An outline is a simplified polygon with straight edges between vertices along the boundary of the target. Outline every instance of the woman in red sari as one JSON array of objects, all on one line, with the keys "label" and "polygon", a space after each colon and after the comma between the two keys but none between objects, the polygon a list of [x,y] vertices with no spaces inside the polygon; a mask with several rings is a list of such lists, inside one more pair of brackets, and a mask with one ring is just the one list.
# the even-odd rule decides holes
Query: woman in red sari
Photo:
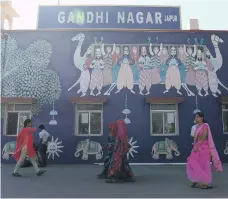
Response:
[{"label": "woman in red sari", "polygon": [[40,171],[37,165],[37,157],[36,152],[34,146],[33,136],[32,133],[36,132],[36,128],[31,128],[32,124],[30,119],[26,119],[24,122],[24,127],[18,135],[16,143],[16,151],[14,155],[13,156],[16,160],[17,162],[14,170],[12,174],[12,175],[16,177],[20,177],[21,176],[18,172],[20,167],[22,163],[26,158],[27,154],[28,155],[37,175],[40,176],[44,173],[44,171]]},{"label": "woman in red sari", "polygon": [[118,120],[117,122],[117,126],[118,130],[115,144],[115,148],[112,157],[108,172],[107,181],[108,183],[112,183],[117,181],[115,180],[135,181],[135,178],[133,173],[131,169],[127,158],[127,154],[129,150],[128,138],[126,125],[124,120]]},{"label": "woman in red sari", "polygon": [[223,172],[222,164],[221,162],[213,140],[211,131],[209,126],[204,120],[204,116],[202,112],[197,112],[196,115],[195,120],[197,124],[196,126],[194,142],[194,146],[190,156],[188,157],[187,162],[187,168],[186,168],[188,179],[192,182],[191,187],[195,187],[199,182],[201,189],[208,189],[213,187],[209,184],[211,184],[212,180],[212,175],[210,163],[212,159],[212,165],[214,169],[215,170],[219,172]]}]

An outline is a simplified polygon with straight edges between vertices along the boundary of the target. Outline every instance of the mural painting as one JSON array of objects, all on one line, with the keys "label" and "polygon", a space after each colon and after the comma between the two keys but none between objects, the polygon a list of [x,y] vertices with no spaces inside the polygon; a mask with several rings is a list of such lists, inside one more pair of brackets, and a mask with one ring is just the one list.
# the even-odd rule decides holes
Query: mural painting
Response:
[{"label": "mural painting", "polygon": [[[52,138],[50,142],[48,144],[47,150],[48,158],[49,160],[51,156],[54,161],[55,157],[55,156],[59,157],[59,152],[64,152],[60,149],[64,147],[64,146],[60,145],[62,144],[62,141],[58,142],[58,138],[54,140],[54,139],[53,135]],[[7,142],[4,146],[2,150],[2,159],[9,160],[11,156],[15,153],[16,147],[16,142],[14,141],[10,141],[12,142]]]},{"label": "mural painting", "polygon": [[62,141],[58,141],[58,138],[55,139],[55,141],[53,135],[50,142],[48,142],[47,150],[48,158],[49,160],[52,156],[53,161],[55,158],[55,156],[60,157],[59,152],[61,153],[64,151],[60,150],[65,147],[62,145]]},{"label": "mural painting", "polygon": [[76,150],[74,154],[75,157],[79,157],[81,154],[81,159],[84,160],[88,160],[89,157],[87,156],[92,155],[96,155],[96,160],[98,160],[102,159],[103,155],[103,151],[101,146],[98,142],[94,141],[91,141],[90,139],[86,139],[82,141],[80,141],[77,145],[77,146]]},{"label": "mural painting", "polygon": [[128,102],[127,95],[126,93],[125,102],[125,109],[121,112],[125,115],[125,119],[124,120],[126,124],[130,124],[131,122],[131,121],[128,117],[128,116],[131,112],[132,111],[128,109],[127,104]]},{"label": "mural painting", "polygon": [[155,143],[154,144],[152,148],[152,152],[151,154],[153,159],[160,159],[160,158],[161,153],[162,155],[166,155],[166,159],[170,160],[174,158],[173,157],[172,152],[174,151],[175,156],[179,156],[180,154],[179,149],[178,151],[178,147],[175,141],[171,140],[167,138],[166,137],[164,141],[159,141]]},{"label": "mural painting", "polygon": [[136,142],[138,141],[133,141],[133,137],[131,137],[131,138],[128,143],[129,143],[129,144],[131,147],[128,153],[127,152],[127,157],[129,160],[130,155],[133,159],[134,157],[134,153],[138,154],[138,151],[135,150],[140,147],[134,144],[138,143]]},{"label": "mural painting", "polygon": [[[2,150],[2,159],[7,160],[9,160],[15,152],[16,150],[16,141],[9,141],[11,142],[7,142],[4,146]],[[22,162],[21,167],[22,167],[26,166],[28,161],[30,162],[30,159],[28,155],[27,155],[24,161]]]},{"label": "mural painting", "polygon": [[[188,44],[179,45],[165,44],[158,44],[158,36],[156,39],[156,43],[152,44],[152,38],[149,36],[147,44],[107,44],[103,43],[104,38],[102,36],[99,43],[95,37],[94,42],[87,49],[84,55],[81,57],[81,49],[86,36],[82,32],[71,39],[76,43],[76,49],[74,55],[74,66],[81,71],[80,78],[67,90],[69,91],[79,84],[79,88],[78,93],[81,93],[81,97],[85,96],[90,89],[90,95],[95,96],[94,91],[97,90],[96,96],[101,95],[104,86],[110,86],[102,95],[110,95],[112,91],[116,88],[115,93],[119,93],[123,88],[128,88],[130,92],[135,94],[134,88],[135,84],[139,89],[139,95],[150,95],[152,85],[164,84],[164,94],[168,92],[173,86],[176,90],[177,94],[182,95],[181,88],[185,90],[188,96],[196,96],[187,86],[196,86],[199,96],[205,96],[209,95],[209,89],[214,97],[222,93],[219,89],[219,85],[228,91],[228,89],[218,78],[216,72],[222,67],[223,59],[219,48],[219,44],[225,42],[216,35],[211,35],[211,41],[214,47],[215,53],[215,57],[212,56],[209,50],[203,43],[203,38],[199,42],[195,37],[194,41],[194,45],[190,45],[190,39],[187,40]],[[147,92],[144,94],[144,89]]]},{"label": "mural painting", "polygon": [[90,75],[89,68],[91,64],[90,62],[89,56],[90,56],[92,52],[92,48],[90,45],[87,49],[87,50],[83,56],[81,56],[81,48],[83,43],[85,39],[85,35],[82,33],[79,34],[72,38],[72,41],[76,43],[76,49],[74,53],[74,57],[73,58],[75,67],[79,70],[81,71],[81,73],[79,79],[67,90],[69,91],[73,88],[78,84],[79,84],[79,90],[77,91],[78,95],[80,93],[82,94],[81,97],[85,96],[90,84]]},{"label": "mural painting", "polygon": [[228,141],[227,139],[225,148],[224,153],[226,155],[228,155]]},{"label": "mural painting", "polygon": [[56,122],[55,116],[59,114],[58,113],[55,109],[54,106],[54,101],[53,104],[53,108],[50,112],[49,114],[52,118],[53,119],[49,121],[49,125],[57,125],[57,120]]},{"label": "mural painting", "polygon": [[16,39],[9,36],[1,39],[1,71],[2,75],[1,81],[2,85],[1,94],[2,97],[21,97],[34,98],[37,100],[35,104],[33,104],[32,114],[38,114],[42,105],[45,104],[50,104],[59,99],[61,92],[61,87],[59,77],[56,72],[48,68],[52,54],[52,48],[51,44],[44,40],[36,40],[25,49],[19,49]]},{"label": "mural painting", "polygon": [[[73,57],[73,67],[71,68],[71,61],[66,59],[68,68],[62,68],[61,64],[50,67],[51,57],[57,56],[51,44],[55,43],[57,39],[44,40],[37,37],[22,48],[13,36],[15,32],[7,38],[2,38],[2,57],[1,61],[2,81],[2,97],[20,97],[33,98],[37,100],[32,106],[32,114],[39,114],[43,105],[50,104],[41,116],[49,114],[46,123],[55,128],[66,115],[60,117],[61,103],[56,106],[62,92],[61,100],[65,101],[67,108],[71,108],[70,98],[75,97],[76,93],[83,97],[87,96],[120,95],[125,98],[120,110],[126,124],[132,124],[132,110],[135,114],[142,106],[136,107],[128,106],[129,98],[137,104],[145,96],[150,95],[154,97],[170,96],[171,89],[178,95],[183,95],[198,99],[210,95],[217,98],[221,94],[225,96],[228,91],[228,85],[223,75],[217,73],[227,61],[220,51],[226,41],[225,36],[210,35],[205,43],[201,37],[193,39],[198,33],[191,37],[190,32],[182,35],[187,42],[172,41],[163,41],[157,37],[147,37],[150,33],[146,33],[145,39],[136,39],[134,43],[130,43],[132,39],[123,44],[124,38],[110,41],[106,33],[72,33],[66,46],[74,45],[73,54],[62,54],[63,58]],[[71,162],[88,160],[93,156],[98,160],[103,158],[101,143],[84,137],[82,141],[77,141],[77,150],[71,146],[69,150],[74,153],[75,159]],[[185,158],[184,151],[179,151],[180,145],[167,138],[162,138],[153,142],[152,153],[152,159],[160,159],[161,155],[174,162],[182,158],[174,158],[182,154]],[[48,145],[48,159],[56,159],[67,152],[62,143],[57,137],[61,137],[58,133]],[[127,155],[128,159],[132,158],[140,162],[147,162],[144,157],[136,155],[141,144],[134,140],[132,136],[137,139],[133,134],[129,138],[130,149]],[[9,136],[2,136],[5,144],[2,151],[2,159],[9,160],[15,150],[15,142],[10,142]],[[64,69],[67,73],[76,71],[76,77],[73,73],[69,79],[61,79],[62,85],[60,83],[60,76]],[[144,125],[149,116],[143,113],[139,118],[139,126]],[[29,117],[24,115],[19,118],[19,127],[23,126],[23,121]],[[219,152],[228,155],[228,140],[226,146]],[[203,101],[202,110],[207,109],[208,101]],[[97,35],[91,40],[87,35]],[[181,108],[188,109],[183,102]],[[34,121],[42,121],[37,116]],[[146,133],[145,139],[149,138],[150,134]],[[217,108],[214,106],[212,111],[216,112]],[[73,131],[65,136],[72,136]],[[207,117],[211,119],[209,113],[206,113]],[[133,127],[129,125],[129,133]],[[115,111],[114,107],[107,110]],[[149,132],[149,126],[144,128]],[[168,36],[161,36],[166,40]],[[110,119],[109,115],[104,122]],[[58,36],[62,34],[56,32]],[[124,90],[129,90],[126,94]],[[107,98],[111,101],[115,99]]]},{"label": "mural painting", "polygon": [[4,146],[2,150],[2,159],[9,160],[11,156],[15,153],[16,149],[16,142],[14,141],[9,141],[11,142],[7,142]]}]

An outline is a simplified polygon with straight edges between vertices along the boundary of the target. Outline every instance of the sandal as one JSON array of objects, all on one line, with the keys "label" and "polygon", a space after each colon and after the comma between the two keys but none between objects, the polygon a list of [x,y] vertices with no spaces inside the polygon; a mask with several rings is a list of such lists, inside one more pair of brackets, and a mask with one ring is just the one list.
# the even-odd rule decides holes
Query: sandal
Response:
[{"label": "sandal", "polygon": [[212,186],[208,185],[201,185],[200,188],[203,189],[212,189]]},{"label": "sandal", "polygon": [[114,179],[110,179],[106,180],[106,183],[115,183],[117,181]]},{"label": "sandal", "polygon": [[18,173],[12,173],[12,176],[16,177],[20,177],[22,176]]},{"label": "sandal", "polygon": [[105,179],[105,176],[103,175],[97,175],[97,179]]},{"label": "sandal", "polygon": [[194,182],[189,186],[192,188],[194,188],[197,184],[198,183]]},{"label": "sandal", "polygon": [[128,182],[135,182],[137,180],[133,177],[131,178],[126,179],[123,181]]},{"label": "sandal", "polygon": [[45,172],[46,171],[39,171],[39,173],[38,171],[36,175],[38,176],[42,176]]}]

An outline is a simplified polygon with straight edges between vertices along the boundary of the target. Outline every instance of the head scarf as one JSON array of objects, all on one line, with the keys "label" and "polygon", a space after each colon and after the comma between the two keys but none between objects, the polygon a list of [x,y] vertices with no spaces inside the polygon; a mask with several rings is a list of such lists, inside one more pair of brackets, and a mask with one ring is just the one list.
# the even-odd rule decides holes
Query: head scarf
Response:
[{"label": "head scarf", "polygon": [[128,139],[128,135],[126,125],[124,120],[119,120],[117,121],[118,135],[119,139],[122,140]]},{"label": "head scarf", "polygon": [[125,155],[129,150],[128,143],[128,134],[125,122],[124,120],[118,120],[117,123],[118,132],[117,136],[120,142],[122,147],[123,147],[122,151]]},{"label": "head scarf", "polygon": [[111,122],[110,124],[109,122],[109,129],[111,130],[109,130],[112,136],[115,137],[116,137],[117,133],[117,124],[115,122]]}]

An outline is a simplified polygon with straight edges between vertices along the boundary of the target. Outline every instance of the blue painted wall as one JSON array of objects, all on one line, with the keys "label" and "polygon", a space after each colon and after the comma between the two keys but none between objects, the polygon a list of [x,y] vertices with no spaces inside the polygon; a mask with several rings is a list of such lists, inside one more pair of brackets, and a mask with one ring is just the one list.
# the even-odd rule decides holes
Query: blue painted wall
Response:
[{"label": "blue painted wall", "polygon": [[[55,103],[55,109],[59,112],[55,118],[58,123],[56,126],[49,126],[50,117],[49,113],[52,109],[52,104],[45,104],[38,115],[33,117],[33,125],[37,126],[42,123],[46,125],[47,129],[52,135],[62,141],[64,146],[63,153],[60,153],[60,157],[53,160],[49,160],[50,163],[61,164],[102,162],[102,160],[95,160],[95,156],[91,155],[88,160],[84,161],[74,156],[78,142],[85,139],[85,137],[78,137],[74,135],[75,115],[74,106],[70,99],[81,95],[76,93],[80,86],[78,85],[68,92],[68,88],[72,86],[78,79],[80,75],[80,71],[74,66],[73,57],[76,45],[71,39],[81,32],[73,31],[13,31],[8,33],[11,38],[15,38],[19,49],[25,49],[35,41],[40,39],[45,40],[52,45],[52,53],[48,67],[57,73],[60,79],[61,86],[62,90],[60,98]],[[108,123],[126,117],[122,114],[126,94],[128,94],[128,107],[131,111],[129,117],[132,123],[127,125],[129,133],[129,138],[133,136],[139,146],[138,150],[138,154],[134,154],[136,157],[129,160],[134,163],[178,162],[185,162],[192,148],[192,140],[190,134],[193,118],[193,111],[195,108],[195,97],[187,96],[186,92],[182,87],[181,90],[185,101],[178,106],[179,116],[179,135],[167,137],[176,141],[180,154],[178,157],[174,156],[173,160],[166,160],[165,155],[161,155],[159,160],[152,159],[151,154],[151,149],[154,143],[165,139],[166,137],[160,136],[155,137],[150,135],[150,109],[149,104],[145,103],[145,97],[158,97],[162,98],[171,97],[179,97],[175,89],[171,89],[169,93],[163,94],[166,86],[161,85],[153,85],[149,96],[145,96],[139,95],[138,85],[133,86],[136,94],[132,94],[129,90],[123,89],[117,94],[113,90],[110,96],[106,96],[108,100],[104,105],[103,123],[104,135],[99,137],[92,137],[91,139],[98,142],[102,145],[107,142],[108,128]],[[116,32],[84,32],[85,40],[82,46],[82,50],[81,55],[84,55],[85,51],[93,42],[95,37],[99,38],[103,36],[103,42],[111,44],[148,44],[148,37],[152,38],[151,42],[156,43],[156,37],[158,37],[158,44],[187,44],[188,37],[192,45],[194,44],[194,38],[204,39],[204,43],[210,51],[213,56],[215,56],[214,49],[211,40],[211,35],[214,34],[223,39],[224,43],[218,44],[223,58],[223,66],[217,73],[219,80],[228,88],[228,81],[227,77],[228,71],[228,61],[227,52],[228,32],[218,32],[214,31],[212,32]],[[210,125],[216,146],[221,158],[223,162],[228,162],[228,156],[224,156],[225,143],[228,139],[228,135],[223,135],[222,122],[222,110],[217,98],[213,97],[209,90],[209,96],[203,97],[198,97],[199,108],[204,111],[206,119]],[[15,137],[4,136],[1,128],[1,142],[3,147],[6,142],[15,140]],[[228,96],[228,91],[219,86],[223,96]],[[191,91],[197,94],[196,86],[188,86]],[[102,90],[102,95],[110,87],[106,85]],[[39,134],[35,134],[36,142]],[[11,162],[14,160],[4,161],[2,162]],[[86,97],[89,97],[89,90]]]}]

